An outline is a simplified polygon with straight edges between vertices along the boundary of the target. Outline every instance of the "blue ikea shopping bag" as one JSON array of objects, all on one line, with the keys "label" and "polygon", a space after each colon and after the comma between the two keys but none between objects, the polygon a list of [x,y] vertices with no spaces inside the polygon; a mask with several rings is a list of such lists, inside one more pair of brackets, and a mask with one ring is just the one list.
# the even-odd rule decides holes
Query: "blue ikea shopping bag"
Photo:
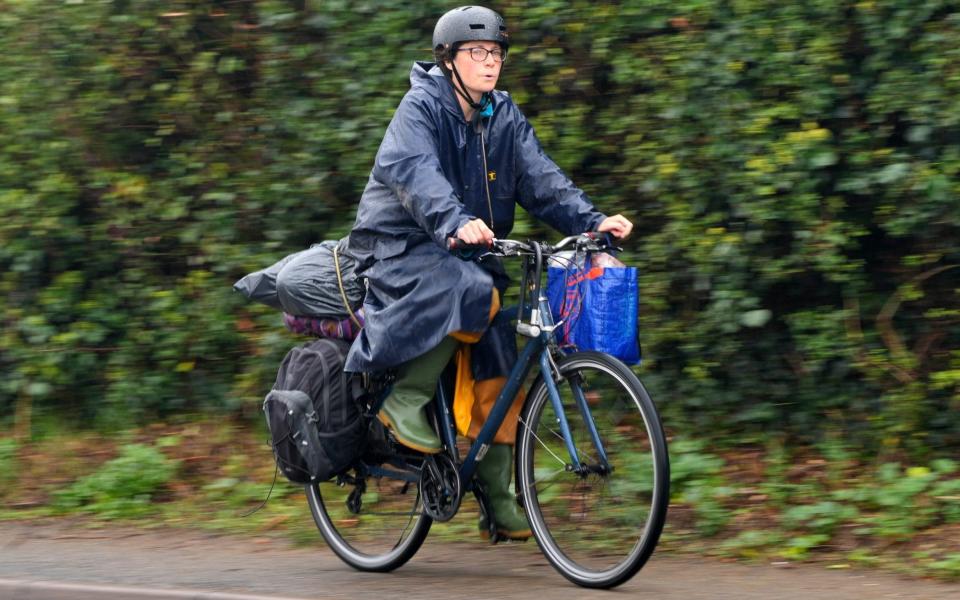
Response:
[{"label": "blue ikea shopping bag", "polygon": [[638,298],[637,269],[633,267],[599,266],[591,254],[582,267],[561,268],[552,266],[548,269],[547,295],[554,321],[562,324],[558,335],[561,345],[574,346],[582,350],[594,350],[610,354],[631,365],[640,363],[640,351],[638,339]]}]

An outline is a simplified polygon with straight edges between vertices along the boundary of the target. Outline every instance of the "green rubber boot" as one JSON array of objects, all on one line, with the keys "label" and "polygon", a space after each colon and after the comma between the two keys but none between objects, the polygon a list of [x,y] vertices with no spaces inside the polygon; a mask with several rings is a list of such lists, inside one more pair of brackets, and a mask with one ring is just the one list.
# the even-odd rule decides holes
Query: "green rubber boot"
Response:
[{"label": "green rubber boot", "polygon": [[378,414],[379,420],[391,429],[398,442],[407,447],[429,454],[441,451],[441,441],[428,420],[425,409],[433,397],[438,379],[457,347],[457,340],[447,337],[435,348],[405,364],[401,367],[398,379],[391,394],[385,401]]},{"label": "green rubber boot", "polygon": [[[532,534],[526,516],[517,504],[515,496],[509,489],[513,471],[513,457],[512,446],[505,444],[492,444],[481,462],[477,465],[477,476],[481,483],[488,500],[498,535],[513,540],[527,540]],[[486,520],[482,516],[479,525],[481,538],[488,539],[490,529]]]}]

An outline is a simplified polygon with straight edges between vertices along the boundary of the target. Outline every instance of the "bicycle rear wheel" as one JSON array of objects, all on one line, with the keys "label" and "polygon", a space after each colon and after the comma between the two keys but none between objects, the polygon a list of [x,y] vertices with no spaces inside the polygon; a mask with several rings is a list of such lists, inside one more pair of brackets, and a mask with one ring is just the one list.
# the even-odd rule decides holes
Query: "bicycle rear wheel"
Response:
[{"label": "bicycle rear wheel", "polygon": [[362,477],[353,469],[347,475],[355,479],[361,477],[363,483],[360,487],[350,483],[342,487],[334,480],[306,486],[308,501],[313,517],[322,536],[336,555],[349,565],[361,571],[386,572],[402,566],[413,556],[425,540],[433,520],[424,513],[417,483],[389,476],[375,477]]},{"label": "bicycle rear wheel", "polygon": [[[638,378],[624,364],[609,355],[593,352],[579,352],[566,357],[558,363],[561,378],[557,386],[580,462],[594,467],[588,475],[575,473],[543,376],[534,384],[523,411],[518,432],[518,488],[535,537],[548,561],[565,577],[583,587],[608,588],[622,584],[639,571],[654,550],[664,524],[669,498],[669,465],[666,441],[656,408]],[[587,423],[575,400],[578,389],[584,396],[611,469],[606,470]]]}]

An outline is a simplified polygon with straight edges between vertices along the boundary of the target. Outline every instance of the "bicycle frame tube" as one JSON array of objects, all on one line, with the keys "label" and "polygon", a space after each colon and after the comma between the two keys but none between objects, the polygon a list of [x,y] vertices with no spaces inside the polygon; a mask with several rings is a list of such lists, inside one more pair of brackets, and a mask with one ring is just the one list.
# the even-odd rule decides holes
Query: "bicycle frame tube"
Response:
[{"label": "bicycle frame tube", "polygon": [[459,462],[459,454],[456,442],[456,433],[454,421],[454,417],[451,410],[452,403],[452,399],[448,397],[449,393],[447,386],[444,385],[442,381],[438,383],[436,391],[437,413],[440,429],[440,434],[444,442],[450,450],[451,456],[455,462]]},{"label": "bicycle frame tube", "polygon": [[385,477],[403,481],[414,484],[418,483],[420,479],[419,471],[402,471],[386,468],[382,466],[372,466],[367,468],[367,475],[374,477]]},{"label": "bicycle frame tube", "polygon": [[565,444],[571,459],[571,464],[574,470],[579,469],[580,465],[580,461],[575,447],[573,443],[572,436],[567,418],[563,409],[558,389],[553,378],[553,368],[550,362],[548,354],[549,350],[545,350],[541,353],[540,360],[541,374],[548,391],[549,397],[557,418]]},{"label": "bicycle frame tube", "polygon": [[570,381],[571,390],[577,403],[578,407],[591,435],[592,440],[597,451],[603,466],[606,470],[610,470],[608,459],[591,413],[586,399],[577,377]]},{"label": "bicycle frame tube", "polygon": [[460,468],[461,481],[465,483],[469,482],[474,474],[481,449],[485,452],[513,402],[523,382],[528,375],[537,355],[545,350],[549,337],[548,333],[544,332],[538,337],[530,340],[523,349],[518,359],[476,439],[472,445]]}]

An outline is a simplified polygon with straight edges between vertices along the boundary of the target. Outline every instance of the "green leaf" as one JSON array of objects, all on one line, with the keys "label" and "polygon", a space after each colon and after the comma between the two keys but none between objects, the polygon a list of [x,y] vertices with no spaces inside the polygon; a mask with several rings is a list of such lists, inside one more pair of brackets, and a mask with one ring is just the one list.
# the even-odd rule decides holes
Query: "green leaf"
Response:
[{"label": "green leaf", "polygon": [[772,312],[767,309],[758,309],[756,310],[748,311],[741,314],[740,323],[746,327],[757,328],[762,327],[768,323],[772,317]]}]

